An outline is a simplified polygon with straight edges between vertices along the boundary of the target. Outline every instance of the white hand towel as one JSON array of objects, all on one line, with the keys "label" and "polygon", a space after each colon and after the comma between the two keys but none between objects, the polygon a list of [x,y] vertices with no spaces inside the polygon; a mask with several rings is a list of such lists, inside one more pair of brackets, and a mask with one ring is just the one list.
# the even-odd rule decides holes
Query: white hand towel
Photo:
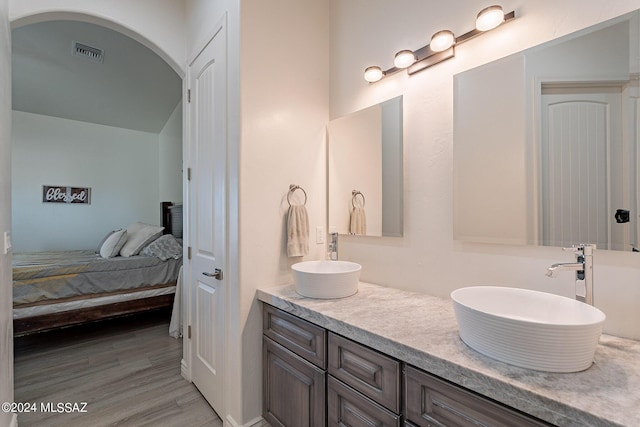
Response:
[{"label": "white hand towel", "polygon": [[309,228],[308,215],[304,205],[291,205],[288,210],[287,225],[287,253],[289,257],[297,257],[307,255],[309,251]]},{"label": "white hand towel", "polygon": [[350,234],[361,235],[366,235],[366,216],[364,208],[360,207],[354,207],[350,214]]}]

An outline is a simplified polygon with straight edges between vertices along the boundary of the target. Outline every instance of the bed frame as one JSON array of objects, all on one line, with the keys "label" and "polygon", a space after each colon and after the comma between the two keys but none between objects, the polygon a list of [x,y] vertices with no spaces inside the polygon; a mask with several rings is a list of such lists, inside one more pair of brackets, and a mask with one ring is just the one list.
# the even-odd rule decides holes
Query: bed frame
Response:
[{"label": "bed frame", "polygon": [[80,325],[101,320],[104,320],[151,310],[169,309],[173,306],[174,294],[170,294],[128,301],[115,303],[94,307],[85,308],[19,319],[14,319],[13,324],[15,337],[72,326]]},{"label": "bed frame", "polygon": [[[169,309],[173,308],[174,294],[170,294],[120,302],[98,306],[66,311],[65,312],[48,314],[13,320],[14,337],[20,336],[94,322],[152,310]],[[162,225],[171,232],[171,221],[169,207],[174,205],[170,202],[161,202],[161,211]]]}]

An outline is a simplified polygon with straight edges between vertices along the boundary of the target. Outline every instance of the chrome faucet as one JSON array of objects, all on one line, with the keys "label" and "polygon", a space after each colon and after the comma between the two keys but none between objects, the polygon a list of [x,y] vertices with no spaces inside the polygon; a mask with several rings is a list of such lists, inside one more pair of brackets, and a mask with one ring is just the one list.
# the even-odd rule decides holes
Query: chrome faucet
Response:
[{"label": "chrome faucet", "polygon": [[[576,271],[576,299],[593,306],[593,252],[597,246],[590,244],[581,244],[568,248],[563,248],[564,251],[574,252],[576,255],[576,263],[556,263],[547,268],[546,276],[555,278],[560,271]],[[578,287],[584,286],[584,296],[578,291]]]},{"label": "chrome faucet", "polygon": [[338,233],[336,232],[331,232],[330,235],[330,241],[328,246],[329,252],[329,259],[334,261],[339,259],[338,258]]}]

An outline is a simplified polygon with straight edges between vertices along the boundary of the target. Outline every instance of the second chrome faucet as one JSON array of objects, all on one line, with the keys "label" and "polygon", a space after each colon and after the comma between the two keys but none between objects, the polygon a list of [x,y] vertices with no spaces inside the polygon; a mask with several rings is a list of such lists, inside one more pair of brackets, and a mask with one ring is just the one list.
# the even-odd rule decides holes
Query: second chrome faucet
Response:
[{"label": "second chrome faucet", "polygon": [[[582,244],[567,248],[563,248],[564,251],[574,252],[576,255],[576,262],[572,263],[556,263],[547,268],[546,276],[555,278],[560,271],[576,271],[576,299],[593,306],[593,252],[597,246],[590,244]],[[582,288],[585,291],[581,292]]]}]

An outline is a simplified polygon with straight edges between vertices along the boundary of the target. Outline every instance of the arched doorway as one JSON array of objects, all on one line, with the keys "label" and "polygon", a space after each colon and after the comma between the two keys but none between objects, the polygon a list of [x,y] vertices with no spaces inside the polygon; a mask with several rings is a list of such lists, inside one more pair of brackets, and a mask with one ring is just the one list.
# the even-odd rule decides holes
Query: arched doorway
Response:
[{"label": "arched doorway", "polygon": [[[149,82],[147,82],[129,84],[129,87],[123,92],[137,92],[135,98],[121,104],[124,108],[105,108],[105,98],[110,96],[117,98],[114,94],[108,92],[115,92],[115,83],[111,83],[111,91],[107,90],[104,95],[96,95],[88,96],[86,90],[84,96],[79,98],[70,96],[72,104],[82,98],[99,99],[104,102],[99,103],[98,107],[103,107],[98,115],[103,118],[107,115],[113,115],[114,117],[99,123],[96,120],[89,117],[77,117],[72,114],[84,113],[88,112],[89,107],[83,107],[77,108],[75,113],[67,106],[63,106],[61,102],[55,100],[56,99],[60,100],[62,95],[53,95],[48,91],[40,89],[35,91],[53,98],[54,100],[40,98],[40,102],[36,102],[39,108],[43,108],[43,111],[28,111],[26,104],[15,102],[16,106],[20,103],[21,112],[31,116],[35,115],[46,117],[50,121],[65,121],[59,128],[68,128],[70,121],[78,122],[82,122],[83,128],[100,133],[99,128],[103,126],[118,128],[120,133],[130,133],[134,134],[143,133],[161,133],[164,127],[158,128],[157,119],[154,124],[153,117],[145,117],[137,121],[146,122],[148,127],[137,127],[138,123],[130,124],[126,124],[127,117],[132,118],[132,112],[122,114],[125,109],[124,105],[129,106],[130,103],[134,103],[136,98],[140,99],[141,84]],[[175,74],[175,87],[173,92],[178,94],[178,101],[181,99],[183,70],[177,64],[177,62],[156,45],[137,33],[121,25],[105,20],[81,14],[57,13],[43,14],[36,17],[23,18],[14,22],[13,28],[16,32],[40,26],[42,31],[52,30],[55,27],[60,27],[68,29],[72,28],[84,28],[95,27],[96,32],[102,34],[105,38],[112,39],[121,36],[121,38],[132,38],[137,43],[142,40],[145,48],[159,57],[158,60],[165,62],[165,67]],[[63,74],[76,71],[70,66],[61,66],[61,56],[58,56],[52,69],[47,73],[49,78],[55,72]],[[179,120],[181,129],[182,123],[182,114],[181,110],[176,112],[173,108],[167,113],[165,108],[164,114],[170,118],[175,116]],[[100,72],[94,67],[95,74],[93,76],[93,80],[99,82],[104,85],[107,72],[100,76]],[[73,57],[72,47],[69,43],[66,48],[64,54],[68,54],[73,60],[77,61],[85,60],[88,58],[77,57]],[[110,48],[104,48],[104,61],[108,61],[114,58],[114,55]],[[64,87],[67,94],[74,89],[70,83],[57,85],[56,90]],[[179,140],[180,147],[178,151],[181,157],[182,151],[182,131],[175,132],[174,128],[174,132]],[[178,170],[178,188],[182,190],[181,173],[181,158],[177,170]],[[152,71],[146,71],[146,75],[152,80],[157,77],[157,68]],[[29,127],[29,125],[34,123],[32,116],[27,120],[23,120],[23,124],[22,128]],[[166,101],[161,97],[151,98],[155,108],[161,101]],[[34,48],[47,50],[44,43],[34,43]],[[101,48],[98,43],[82,43],[93,48]],[[142,113],[148,113],[149,108],[138,106],[137,109]],[[158,90],[167,88],[164,83],[156,83]],[[159,206],[156,200],[152,208],[156,214]],[[120,75],[121,79],[119,85],[125,85],[127,79]],[[91,78],[84,80],[85,89],[90,84]],[[75,75],[75,81],[78,85],[81,80],[79,76]],[[160,173],[160,179],[163,175],[161,166],[156,166]],[[100,66],[93,62],[86,62],[82,64],[91,64],[90,66]],[[82,38],[75,37],[73,41],[83,42]],[[20,78],[29,76],[20,71]],[[104,152],[100,152],[101,161],[104,161]],[[129,53],[128,57],[136,57],[139,55]],[[122,124],[118,125],[117,116],[119,115]],[[32,55],[27,59],[32,61],[36,58]],[[24,216],[19,214],[14,216],[14,219]],[[22,82],[23,85],[29,86],[29,83]],[[51,113],[52,108],[56,110],[55,113]],[[127,206],[123,209],[121,205],[121,210],[126,210]],[[127,72],[119,74],[124,74],[126,78]],[[88,171],[94,173],[95,169]],[[144,173],[136,172],[141,175],[144,175]],[[35,39],[27,39],[32,42]],[[131,181],[135,180],[132,175]],[[142,194],[143,190],[137,193]],[[124,55],[126,60],[128,55]],[[37,58],[35,61],[37,66]],[[151,85],[153,90],[153,82]],[[148,141],[147,137],[144,141]],[[17,93],[18,97],[21,94]],[[83,156],[78,156],[77,159]],[[14,37],[14,40],[18,38]]]}]

